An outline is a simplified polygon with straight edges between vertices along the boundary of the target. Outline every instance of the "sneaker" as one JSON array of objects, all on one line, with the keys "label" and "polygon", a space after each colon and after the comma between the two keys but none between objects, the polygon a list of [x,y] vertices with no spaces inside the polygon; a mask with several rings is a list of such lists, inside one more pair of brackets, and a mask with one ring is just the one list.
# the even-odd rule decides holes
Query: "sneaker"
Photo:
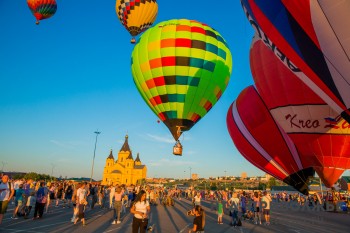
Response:
[{"label": "sneaker", "polygon": [[219,223],[222,224],[223,224],[223,222]]},{"label": "sneaker", "polygon": [[112,223],[113,225],[116,224],[116,221],[113,221]]},{"label": "sneaker", "polygon": [[117,221],[117,224],[120,224],[121,222],[122,221]]}]

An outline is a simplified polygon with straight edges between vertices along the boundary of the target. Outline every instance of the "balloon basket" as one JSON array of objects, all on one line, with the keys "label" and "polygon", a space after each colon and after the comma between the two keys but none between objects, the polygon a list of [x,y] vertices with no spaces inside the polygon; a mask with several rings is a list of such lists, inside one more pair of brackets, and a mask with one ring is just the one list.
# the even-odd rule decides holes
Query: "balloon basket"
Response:
[{"label": "balloon basket", "polygon": [[134,38],[132,38],[130,42],[132,43],[130,44],[135,44],[136,43],[136,39]]},{"label": "balloon basket", "polygon": [[177,156],[182,156],[182,152],[183,148],[180,142],[178,141],[177,141],[173,148],[173,154]]}]

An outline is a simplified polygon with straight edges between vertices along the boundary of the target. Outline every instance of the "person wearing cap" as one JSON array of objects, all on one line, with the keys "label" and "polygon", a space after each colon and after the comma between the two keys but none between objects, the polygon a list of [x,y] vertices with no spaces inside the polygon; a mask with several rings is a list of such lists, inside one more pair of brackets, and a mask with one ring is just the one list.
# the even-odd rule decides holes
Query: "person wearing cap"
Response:
[{"label": "person wearing cap", "polygon": [[0,225],[2,222],[3,217],[7,210],[9,199],[10,201],[14,194],[14,190],[13,185],[10,181],[9,183],[9,178],[7,175],[3,175],[1,180],[2,180],[1,184],[0,185]]}]

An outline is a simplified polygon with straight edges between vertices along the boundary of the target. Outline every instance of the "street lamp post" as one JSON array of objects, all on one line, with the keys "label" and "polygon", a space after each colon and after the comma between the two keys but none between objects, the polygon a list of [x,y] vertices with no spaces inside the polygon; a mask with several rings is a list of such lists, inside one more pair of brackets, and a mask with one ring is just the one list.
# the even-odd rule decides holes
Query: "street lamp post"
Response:
[{"label": "street lamp post", "polygon": [[52,162],[51,164],[52,168],[51,175],[51,180],[53,176],[53,171],[55,167],[55,166]]},{"label": "street lamp post", "polygon": [[4,172],[4,167],[7,163],[3,161],[2,162],[2,167],[1,172]]},{"label": "street lamp post", "polygon": [[99,132],[98,130],[94,132],[96,134],[96,138],[95,143],[94,152],[92,164],[91,175],[90,180],[90,184],[92,181],[93,171],[94,167],[94,163],[96,148],[98,135],[102,132]]},{"label": "street lamp post", "polygon": [[191,176],[191,172],[192,168],[190,167],[189,166],[190,172],[190,180],[192,177]]}]

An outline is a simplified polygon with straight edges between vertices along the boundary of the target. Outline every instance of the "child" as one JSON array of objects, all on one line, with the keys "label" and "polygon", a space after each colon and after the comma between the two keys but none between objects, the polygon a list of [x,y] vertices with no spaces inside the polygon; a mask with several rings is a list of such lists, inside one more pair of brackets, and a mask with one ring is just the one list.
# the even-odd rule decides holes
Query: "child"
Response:
[{"label": "child", "polygon": [[122,212],[123,214],[126,213],[126,208],[128,204],[128,196],[126,195],[125,194],[122,200]]},{"label": "child", "polygon": [[217,208],[218,220],[218,224],[223,224],[222,220],[223,212],[223,205],[221,199],[219,199],[218,202]]},{"label": "child", "polygon": [[78,215],[75,219],[74,222],[75,225],[80,218],[83,224],[84,227],[86,225],[85,222],[84,208],[87,203],[88,202],[84,199],[82,199],[79,204],[80,205],[77,205],[78,211]]},{"label": "child", "polygon": [[36,202],[35,192],[31,192],[29,197],[28,198],[26,205],[24,216],[25,219],[27,219],[33,206],[35,206]]}]

